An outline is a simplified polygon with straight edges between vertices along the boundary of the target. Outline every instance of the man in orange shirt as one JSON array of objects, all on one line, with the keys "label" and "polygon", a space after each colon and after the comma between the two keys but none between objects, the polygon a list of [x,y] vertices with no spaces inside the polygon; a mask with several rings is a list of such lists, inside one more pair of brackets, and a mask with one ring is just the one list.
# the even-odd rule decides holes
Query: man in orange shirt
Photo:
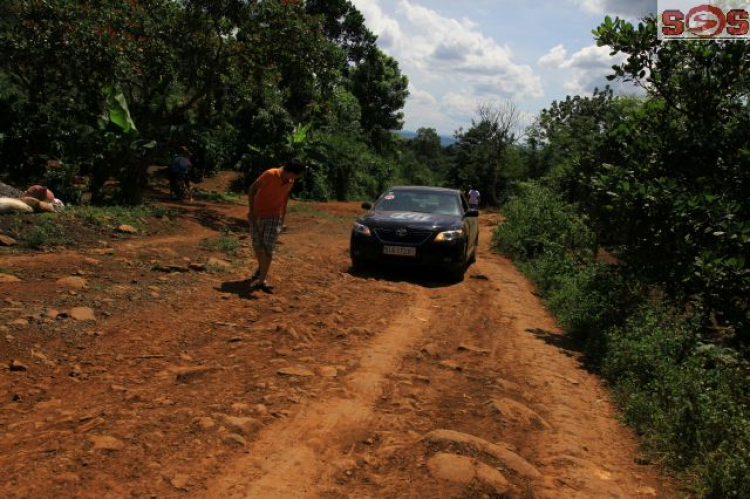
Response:
[{"label": "man in orange shirt", "polygon": [[272,288],[265,282],[271,265],[275,245],[284,223],[289,196],[295,181],[306,170],[306,166],[298,160],[294,160],[278,168],[270,169],[261,174],[248,190],[249,202],[249,209],[248,216],[253,247],[258,261],[258,268],[251,278],[251,288],[261,290],[268,293],[272,292]]}]

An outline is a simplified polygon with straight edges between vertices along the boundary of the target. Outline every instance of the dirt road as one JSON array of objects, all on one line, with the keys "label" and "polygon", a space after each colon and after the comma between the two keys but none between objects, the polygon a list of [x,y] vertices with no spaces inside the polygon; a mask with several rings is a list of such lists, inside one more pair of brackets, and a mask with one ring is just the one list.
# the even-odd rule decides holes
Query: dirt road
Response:
[{"label": "dirt road", "polygon": [[[247,247],[227,256],[212,242],[244,232],[243,205],[195,203],[178,221],[173,234],[112,240],[92,248],[46,254],[0,254],[0,271],[22,280],[0,284],[0,450],[0,497],[182,497],[237,498],[459,497],[610,498],[669,497],[671,488],[652,466],[640,465],[634,436],[617,422],[609,397],[597,379],[585,370],[526,281],[508,261],[489,251],[492,215],[483,215],[480,257],[461,284],[447,285],[428,273],[349,274],[348,232],[358,208],[354,204],[296,205],[272,270],[276,292],[248,294],[244,280],[251,272]],[[73,318],[86,309],[95,316]]]}]

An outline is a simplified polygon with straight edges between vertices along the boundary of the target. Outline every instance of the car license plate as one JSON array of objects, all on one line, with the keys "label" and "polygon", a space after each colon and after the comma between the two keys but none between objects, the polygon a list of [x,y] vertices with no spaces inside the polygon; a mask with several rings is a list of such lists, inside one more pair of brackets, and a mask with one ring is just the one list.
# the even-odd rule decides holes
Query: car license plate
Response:
[{"label": "car license plate", "polygon": [[412,247],[396,246],[384,246],[383,251],[384,254],[388,255],[413,257],[416,256],[416,248]]}]

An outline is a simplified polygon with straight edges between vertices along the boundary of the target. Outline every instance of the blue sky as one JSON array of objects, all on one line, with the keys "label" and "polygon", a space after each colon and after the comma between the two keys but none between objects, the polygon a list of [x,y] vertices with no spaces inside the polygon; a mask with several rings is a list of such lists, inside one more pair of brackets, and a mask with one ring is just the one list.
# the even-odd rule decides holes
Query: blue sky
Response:
[{"label": "blue sky", "polygon": [[[525,121],[530,122],[540,110],[570,94],[587,94],[607,83],[605,77],[618,59],[610,56],[608,48],[596,47],[591,31],[608,15],[636,19],[656,11],[656,0],[473,0],[462,2],[443,0],[351,0],[365,16],[367,26],[379,37],[378,44],[384,51],[398,60],[403,73],[409,77],[411,94],[405,108],[405,131],[429,126],[444,135],[452,135],[459,127],[468,128],[479,104],[512,100],[517,105]],[[621,87],[621,92],[633,92],[631,87]]]}]

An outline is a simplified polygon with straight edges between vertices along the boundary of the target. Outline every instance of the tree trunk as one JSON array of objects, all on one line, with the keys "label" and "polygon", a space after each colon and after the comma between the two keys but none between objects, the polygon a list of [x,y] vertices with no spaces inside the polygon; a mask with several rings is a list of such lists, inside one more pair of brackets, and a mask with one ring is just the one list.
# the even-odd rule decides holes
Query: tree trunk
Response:
[{"label": "tree trunk", "polygon": [[143,194],[148,182],[148,167],[149,161],[141,160],[127,166],[121,171],[120,178],[120,195],[122,203],[128,205],[139,205],[143,203]]}]

